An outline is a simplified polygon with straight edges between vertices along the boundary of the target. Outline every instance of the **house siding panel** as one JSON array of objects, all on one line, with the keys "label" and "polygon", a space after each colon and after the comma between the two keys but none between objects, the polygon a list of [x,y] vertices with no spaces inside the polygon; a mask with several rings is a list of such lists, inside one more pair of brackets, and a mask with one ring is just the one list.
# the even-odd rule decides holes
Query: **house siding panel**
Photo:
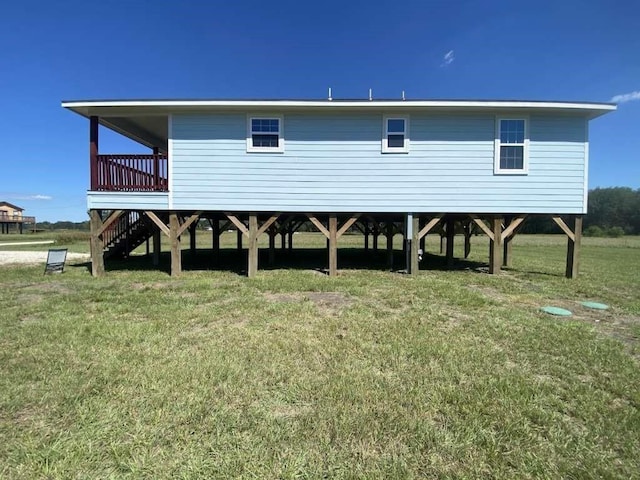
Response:
[{"label": "house siding panel", "polygon": [[169,209],[168,193],[164,192],[105,192],[89,191],[87,195],[88,209],[102,209],[109,210],[118,209],[141,210],[165,210]]},{"label": "house siding panel", "polygon": [[495,115],[414,114],[410,116],[410,154],[381,154],[382,115],[376,114],[285,114],[284,119],[285,153],[246,153],[247,116],[239,114],[173,115],[172,186],[173,209],[276,211],[510,213],[583,213],[584,204],[585,120],[579,117],[530,116],[529,175],[494,175]]}]

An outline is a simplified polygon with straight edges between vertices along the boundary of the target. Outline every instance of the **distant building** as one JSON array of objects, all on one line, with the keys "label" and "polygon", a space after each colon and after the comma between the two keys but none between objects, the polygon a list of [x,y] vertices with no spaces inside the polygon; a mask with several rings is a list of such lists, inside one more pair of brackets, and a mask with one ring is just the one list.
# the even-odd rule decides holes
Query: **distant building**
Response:
[{"label": "distant building", "polygon": [[23,213],[24,209],[8,202],[0,201],[0,233],[4,234],[6,233],[10,233],[12,229],[17,233],[23,234],[24,223],[25,224],[35,225],[35,217],[29,216],[24,216]]}]

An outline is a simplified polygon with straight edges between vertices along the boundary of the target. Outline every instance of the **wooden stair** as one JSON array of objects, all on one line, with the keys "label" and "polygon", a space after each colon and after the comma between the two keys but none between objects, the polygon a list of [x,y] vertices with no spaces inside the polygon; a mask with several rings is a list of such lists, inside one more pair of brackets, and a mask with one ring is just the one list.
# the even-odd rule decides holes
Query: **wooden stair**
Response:
[{"label": "wooden stair", "polygon": [[133,211],[125,213],[104,232],[104,258],[126,258],[135,249],[152,236],[155,230],[153,224],[147,217],[136,211]]}]

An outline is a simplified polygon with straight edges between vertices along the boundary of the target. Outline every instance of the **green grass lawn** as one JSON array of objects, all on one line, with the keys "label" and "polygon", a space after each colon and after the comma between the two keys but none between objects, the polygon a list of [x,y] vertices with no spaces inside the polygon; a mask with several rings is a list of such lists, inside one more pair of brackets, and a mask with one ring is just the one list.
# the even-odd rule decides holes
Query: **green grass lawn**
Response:
[{"label": "green grass lawn", "polygon": [[[16,234],[4,234],[0,235],[0,250],[22,251],[26,250],[35,251],[45,251],[51,248],[68,248],[71,252],[84,253],[89,253],[89,232],[73,230],[58,230],[45,232]],[[50,241],[54,243],[33,245],[14,245],[2,246],[7,243],[36,242]]]},{"label": "green grass lawn", "polygon": [[[157,271],[139,248],[137,257],[109,264],[106,277],[92,279],[85,264],[69,265],[63,275],[42,276],[42,265],[0,267],[0,478],[639,478],[640,461],[640,238],[584,239],[580,278],[573,281],[563,278],[566,239],[561,236],[518,236],[514,242],[514,266],[496,277],[482,272],[489,246],[483,236],[474,237],[472,256],[451,270],[442,269],[437,236],[429,240],[424,269],[417,278],[385,271],[384,240],[379,254],[359,252],[363,237],[345,236],[340,241],[339,276],[331,279],[317,270],[327,266],[323,238],[313,234],[295,235],[295,246],[306,249],[304,258],[278,252],[275,269],[261,270],[253,280],[238,274],[245,260],[229,247],[222,256],[222,270],[210,269],[210,234],[198,235],[199,254],[190,256],[188,236],[183,237],[185,271],[179,278],[168,277],[168,254]],[[575,312],[569,320],[541,314],[539,306],[559,305]],[[612,307],[606,312],[588,311],[578,304],[585,299],[606,302]],[[236,234],[225,233],[222,245],[233,247]],[[88,250],[78,242],[68,241],[71,251]],[[455,254],[461,255],[461,236]]]}]

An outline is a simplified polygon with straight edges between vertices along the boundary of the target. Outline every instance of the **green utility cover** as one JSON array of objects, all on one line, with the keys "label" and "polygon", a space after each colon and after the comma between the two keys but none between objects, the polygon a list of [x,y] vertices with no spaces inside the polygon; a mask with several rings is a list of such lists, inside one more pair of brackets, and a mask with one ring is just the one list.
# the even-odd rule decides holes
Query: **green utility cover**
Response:
[{"label": "green utility cover", "polygon": [[542,311],[549,314],[559,316],[571,316],[572,312],[568,310],[558,307],[550,306],[546,306],[541,308]]},{"label": "green utility cover", "polygon": [[599,310],[606,310],[610,307],[606,304],[595,302],[586,301],[581,303],[581,305],[587,308]]}]

